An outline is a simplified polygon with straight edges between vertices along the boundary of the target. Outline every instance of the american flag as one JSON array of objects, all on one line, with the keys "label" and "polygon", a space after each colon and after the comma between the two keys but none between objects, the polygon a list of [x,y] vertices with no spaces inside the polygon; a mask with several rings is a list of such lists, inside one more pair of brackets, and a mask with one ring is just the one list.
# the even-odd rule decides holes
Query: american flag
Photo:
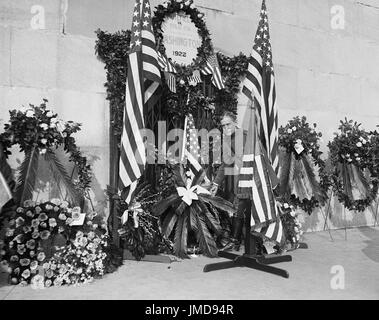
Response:
[{"label": "american flag", "polygon": [[270,42],[269,28],[265,0],[263,0],[260,15],[260,19],[251,55],[249,59],[248,71],[245,79],[242,91],[248,98],[254,101],[258,111],[258,115],[260,119],[259,132],[259,137],[262,142],[264,148],[268,154],[272,165],[277,174],[279,168],[278,149],[278,113],[276,103],[276,93],[274,71],[272,57],[272,50]]},{"label": "american flag", "polygon": [[240,170],[238,185],[238,194],[239,198],[251,199],[251,218],[250,223],[252,233],[268,238],[280,244],[283,239],[283,230],[280,217],[277,210],[275,196],[274,198],[273,189],[278,183],[277,177],[272,167],[259,139],[257,139],[257,124],[255,120],[256,111],[251,108],[249,127],[244,149],[242,168]]},{"label": "american flag", "polygon": [[200,163],[200,148],[198,140],[198,136],[197,131],[194,124],[194,119],[192,114],[188,114],[185,119],[184,131],[183,146],[182,159],[182,163],[185,163],[187,161],[191,175],[191,179],[203,169]]},{"label": "american flag", "polygon": [[196,85],[201,82],[202,82],[200,74],[200,71],[198,70],[194,70],[192,75],[188,77],[188,81],[190,85]]},{"label": "american flag", "polygon": [[155,39],[152,28],[150,7],[149,0],[137,0],[134,7],[131,35],[130,51],[128,57],[128,71],[126,85],[125,105],[123,129],[121,141],[120,159],[119,166],[119,183],[118,187],[125,201],[129,203],[136,188],[138,179],[143,173],[146,161],[145,148],[140,130],[144,127],[144,110],[145,106],[150,107],[155,104],[158,98],[161,87],[161,80],[156,47]]},{"label": "american flag", "polygon": [[174,75],[172,73],[168,72],[164,72],[165,77],[166,81],[168,87],[171,92],[176,93],[176,79]]},{"label": "american flag", "polygon": [[215,87],[219,89],[223,89],[225,88],[224,81],[221,74],[221,70],[218,61],[216,54],[213,53],[208,57],[206,62],[204,66],[201,70],[201,71],[204,75],[208,75],[212,74],[212,83]]},{"label": "american flag", "polygon": [[167,57],[167,56],[158,51],[157,50],[158,57],[158,61],[160,69],[165,72],[176,73],[177,73],[177,71],[174,65]]}]

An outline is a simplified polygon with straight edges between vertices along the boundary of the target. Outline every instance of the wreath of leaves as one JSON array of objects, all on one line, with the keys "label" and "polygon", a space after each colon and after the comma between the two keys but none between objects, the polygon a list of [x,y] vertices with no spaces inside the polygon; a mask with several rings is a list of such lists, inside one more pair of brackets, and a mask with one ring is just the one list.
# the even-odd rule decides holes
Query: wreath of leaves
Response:
[{"label": "wreath of leaves", "polygon": [[[319,168],[318,174],[320,179],[319,184],[322,192],[326,195],[330,185],[330,181],[329,176],[326,172],[325,167],[326,166],[325,162],[321,157],[322,154],[319,143],[322,133],[316,131],[317,124],[313,123],[313,129],[309,124],[305,116],[301,117],[297,116],[290,120],[285,127],[281,126],[279,129],[279,146],[285,149],[286,153],[294,153],[295,159],[299,160],[304,155],[310,155],[315,166]],[[317,207],[323,204],[313,196],[311,199],[304,199],[301,201],[296,195],[292,194],[284,200],[286,201],[295,207],[299,207],[309,214]],[[300,154],[296,151],[295,146],[299,139],[304,149]]]},{"label": "wreath of leaves", "polygon": [[[361,124],[345,118],[345,121],[340,120],[339,133],[335,133],[335,137],[328,145],[330,152],[331,163],[333,168],[331,175],[331,180],[333,189],[339,200],[347,209],[351,210],[364,211],[372,202],[377,197],[379,183],[377,157],[378,143],[379,140],[376,132],[369,133],[360,128]],[[363,173],[366,169],[370,174],[368,180],[369,186],[369,194],[365,199],[351,200],[344,190],[343,183],[340,178],[339,168],[341,164],[354,164]]]}]

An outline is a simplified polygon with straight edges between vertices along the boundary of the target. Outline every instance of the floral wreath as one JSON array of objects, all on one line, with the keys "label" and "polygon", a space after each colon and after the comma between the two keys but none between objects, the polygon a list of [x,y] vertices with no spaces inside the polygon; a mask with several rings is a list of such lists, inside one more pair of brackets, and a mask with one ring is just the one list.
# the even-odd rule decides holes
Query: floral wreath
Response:
[{"label": "floral wreath", "polygon": [[[375,133],[371,134],[360,128],[361,124],[345,119],[345,121],[340,120],[339,133],[335,133],[335,137],[328,145],[330,152],[331,163],[333,167],[331,175],[331,179],[333,190],[342,204],[350,210],[364,211],[372,202],[376,197],[378,192],[379,180],[377,172],[377,165],[375,160],[375,156],[373,152],[377,136]],[[366,177],[368,184],[366,187],[367,193],[367,197],[364,199],[352,200],[344,190],[344,183],[340,176],[341,168],[349,164],[355,165],[358,170],[362,173],[367,170],[370,174],[370,177]]]},{"label": "floral wreath", "polygon": [[300,160],[305,155],[310,155],[313,161],[314,165],[318,166],[319,170],[318,174],[320,179],[319,185],[322,196],[317,200],[313,195],[311,199],[306,199],[300,200],[296,195],[292,194],[284,200],[296,207],[299,207],[309,214],[311,214],[315,207],[319,207],[326,198],[327,192],[330,186],[329,177],[325,171],[325,161],[321,159],[321,154],[319,142],[322,136],[321,132],[316,132],[316,123],[313,124],[313,129],[307,122],[305,116],[301,117],[297,116],[290,120],[285,127],[279,127],[279,146],[285,149],[288,154],[293,154],[296,160]]},{"label": "floral wreath", "polygon": [[84,195],[90,186],[92,174],[91,170],[91,166],[87,163],[87,159],[81,153],[76,144],[75,140],[71,135],[80,130],[81,124],[70,121],[65,122],[57,118],[57,114],[47,109],[47,104],[48,100],[44,99],[40,106],[35,106],[29,103],[29,107],[24,107],[19,110],[10,110],[10,122],[4,125],[4,132],[0,134],[0,142],[3,146],[4,153],[7,158],[11,153],[9,149],[14,145],[19,144],[21,152],[27,152],[36,147],[40,154],[45,154],[52,148],[57,148],[63,144],[64,150],[69,153],[69,160],[74,163],[78,170],[78,180],[74,182],[75,188],[78,193]]}]

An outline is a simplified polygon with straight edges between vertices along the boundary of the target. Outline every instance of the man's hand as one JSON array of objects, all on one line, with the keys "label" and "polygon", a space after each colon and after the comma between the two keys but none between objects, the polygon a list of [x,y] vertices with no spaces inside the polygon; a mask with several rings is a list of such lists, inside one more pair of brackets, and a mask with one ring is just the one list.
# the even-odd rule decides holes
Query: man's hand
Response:
[{"label": "man's hand", "polygon": [[214,184],[213,183],[210,189],[210,192],[212,196],[215,196],[218,190],[218,185]]}]

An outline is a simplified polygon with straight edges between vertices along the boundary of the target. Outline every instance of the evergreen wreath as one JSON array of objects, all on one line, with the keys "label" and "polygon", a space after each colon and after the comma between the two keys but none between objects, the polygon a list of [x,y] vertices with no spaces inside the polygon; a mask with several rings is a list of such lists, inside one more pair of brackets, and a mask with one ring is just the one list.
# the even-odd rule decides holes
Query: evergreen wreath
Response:
[{"label": "evergreen wreath", "polygon": [[[340,132],[336,133],[334,138],[328,145],[330,152],[331,163],[333,167],[331,175],[331,180],[333,189],[339,200],[347,209],[351,210],[364,211],[372,202],[376,198],[378,191],[379,179],[377,173],[377,160],[374,152],[376,137],[375,133],[371,134],[360,128],[361,124],[345,118],[345,122],[341,120],[338,128]],[[367,196],[363,199],[354,200],[351,196],[352,182],[358,178],[361,189]]]},{"label": "evergreen wreath", "polygon": [[[313,124],[313,129],[309,124],[305,116],[301,117],[297,116],[290,120],[285,127],[279,127],[279,146],[285,150],[281,171],[280,184],[280,191],[282,199],[295,207],[299,207],[309,214],[317,207],[322,206],[327,198],[327,192],[330,186],[329,177],[325,170],[325,161],[321,159],[322,152],[320,150],[319,141],[322,135],[321,133],[316,131],[316,123]],[[299,161],[303,167],[305,172],[297,173],[307,177],[309,182],[312,186],[313,196],[309,199],[305,198],[301,200],[298,195],[289,193],[289,185],[294,182],[291,181],[290,172],[294,165],[292,161]],[[311,165],[308,161],[308,156],[310,156],[314,165],[318,167],[319,182],[316,181]]]},{"label": "evergreen wreath", "polygon": [[180,1],[172,0],[157,6],[152,19],[153,27],[158,45],[158,50],[165,55],[166,50],[163,44],[162,24],[167,17],[176,13],[183,13],[188,15],[198,30],[198,34],[202,40],[202,44],[198,49],[198,55],[191,65],[187,66],[184,66],[174,63],[176,69],[181,76],[191,76],[193,71],[196,69],[200,69],[205,63],[208,56],[213,53],[213,49],[209,32],[203,19],[204,15],[196,8],[192,6],[193,2],[192,0],[186,0]]}]

